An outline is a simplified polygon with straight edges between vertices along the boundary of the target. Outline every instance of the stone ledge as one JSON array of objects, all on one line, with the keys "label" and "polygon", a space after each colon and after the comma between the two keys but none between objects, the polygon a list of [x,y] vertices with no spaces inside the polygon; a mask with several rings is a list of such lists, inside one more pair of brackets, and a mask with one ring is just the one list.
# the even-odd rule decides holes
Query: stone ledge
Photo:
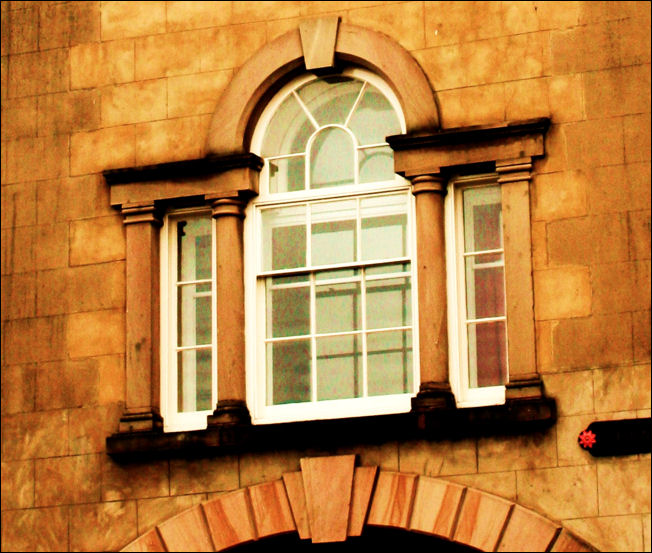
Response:
[{"label": "stone ledge", "polygon": [[427,439],[459,439],[471,436],[515,434],[542,431],[554,424],[557,417],[555,400],[550,397],[526,400],[510,400],[505,405],[462,409],[435,409],[414,413],[263,425],[239,424],[223,424],[211,426],[205,430],[171,433],[156,431],[135,432],[110,435],[106,440],[107,453],[119,462],[141,461],[147,458],[198,457],[246,452],[318,447],[323,448],[363,444],[377,444],[396,440]]}]

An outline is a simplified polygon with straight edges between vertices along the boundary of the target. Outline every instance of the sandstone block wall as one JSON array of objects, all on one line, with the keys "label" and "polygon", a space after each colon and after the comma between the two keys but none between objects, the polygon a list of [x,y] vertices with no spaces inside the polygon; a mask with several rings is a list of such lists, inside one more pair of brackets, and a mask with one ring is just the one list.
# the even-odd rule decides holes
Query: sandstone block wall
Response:
[{"label": "sandstone block wall", "polygon": [[[119,548],[176,513],[227,491],[279,478],[299,468],[299,459],[308,455],[358,453],[362,465],[441,478],[496,494],[558,521],[599,548],[618,551],[650,550],[650,454],[595,460],[577,446],[576,435],[593,420],[650,416],[650,8],[649,2],[345,2],[210,2],[138,1],[32,2],[2,1],[2,550],[107,550]],[[337,14],[345,21],[385,33],[409,51],[423,68],[437,94],[443,128],[547,116],[553,121],[546,139],[547,157],[535,164],[531,187],[532,249],[538,367],[548,394],[558,399],[559,421],[549,432],[512,437],[436,442],[400,442],[334,451],[285,451],[204,459],[185,459],[118,465],[105,454],[104,438],[115,431],[124,400],[125,242],[121,217],[111,209],[101,170],[201,157],[210,120],[220,95],[239,67],[259,48],[308,17]]]}]

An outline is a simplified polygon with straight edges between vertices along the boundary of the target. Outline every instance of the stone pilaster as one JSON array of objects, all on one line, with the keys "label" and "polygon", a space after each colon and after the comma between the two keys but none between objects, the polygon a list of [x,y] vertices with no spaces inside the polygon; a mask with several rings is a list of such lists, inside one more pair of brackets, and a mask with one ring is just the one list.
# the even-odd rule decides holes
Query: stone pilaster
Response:
[{"label": "stone pilaster", "polygon": [[209,416],[208,424],[235,423],[250,423],[250,416],[246,404],[245,350],[244,327],[244,270],[243,225],[245,202],[236,197],[215,199],[212,203],[212,216],[216,219],[217,314],[218,358],[217,364],[218,378],[218,401],[213,415]]},{"label": "stone pilaster", "polygon": [[519,216],[503,216],[506,299],[509,371],[509,381],[506,385],[506,400],[537,398],[542,396],[542,382],[536,367],[533,297],[529,188],[531,177],[532,162],[530,156],[516,159],[496,161],[496,170],[501,188],[503,213],[513,213]]},{"label": "stone pilaster", "polygon": [[162,222],[159,214],[153,202],[138,204],[126,204],[121,207],[126,233],[126,403],[124,412],[120,420],[119,432],[147,431],[160,427],[160,366],[159,351],[160,345],[159,334],[160,330],[159,287],[160,268],[159,259],[159,228]]},{"label": "stone pilaster", "polygon": [[417,250],[416,254],[418,285],[419,321],[419,348],[421,381],[417,397],[413,399],[413,411],[417,412],[434,408],[454,407],[455,403],[449,381],[448,360],[447,302],[444,208],[444,200],[447,185],[440,174],[425,174],[410,177],[416,208]]}]

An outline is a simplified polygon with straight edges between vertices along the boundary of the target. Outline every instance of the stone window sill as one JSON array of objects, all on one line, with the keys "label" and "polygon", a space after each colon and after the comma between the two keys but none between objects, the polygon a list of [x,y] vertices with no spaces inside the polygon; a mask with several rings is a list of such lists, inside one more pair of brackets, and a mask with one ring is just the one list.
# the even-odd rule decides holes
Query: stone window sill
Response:
[{"label": "stone window sill", "polygon": [[554,398],[541,398],[508,400],[505,405],[462,409],[442,408],[392,415],[263,425],[239,424],[219,424],[200,431],[165,433],[161,431],[146,431],[114,434],[106,439],[107,453],[117,461],[126,462],[157,458],[204,456],[285,449],[327,448],[419,439],[438,440],[490,435],[519,434],[542,431],[554,424],[557,416]]}]

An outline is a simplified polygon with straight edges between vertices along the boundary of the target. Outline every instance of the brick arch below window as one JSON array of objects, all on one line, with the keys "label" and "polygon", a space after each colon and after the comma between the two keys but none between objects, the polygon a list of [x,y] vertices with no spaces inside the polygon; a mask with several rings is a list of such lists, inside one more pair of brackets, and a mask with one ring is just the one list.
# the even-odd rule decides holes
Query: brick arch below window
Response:
[{"label": "brick arch below window", "polygon": [[292,535],[313,543],[335,543],[358,539],[366,528],[403,530],[431,536],[483,551],[597,551],[554,522],[513,502],[479,490],[428,476],[381,470],[376,467],[355,467],[355,455],[302,458],[300,471],[283,474],[280,479],[241,488],[195,506],[161,523],[126,546],[122,551],[218,551],[275,536]]},{"label": "brick arch below window", "polygon": [[322,41],[318,24],[310,26],[302,34],[298,28],[288,32],[264,46],[243,65],[220,97],[209,128],[205,150],[208,155],[224,155],[248,153],[248,133],[255,122],[254,112],[261,101],[283,79],[308,65],[303,51],[312,48],[331,50],[334,58],[334,67],[341,62],[360,65],[383,77],[394,90],[403,108],[406,120],[407,134],[433,132],[440,128],[439,110],[429,81],[416,61],[407,50],[385,35],[368,29],[335,21],[335,31],[331,35],[332,44],[328,46],[328,40]]}]

